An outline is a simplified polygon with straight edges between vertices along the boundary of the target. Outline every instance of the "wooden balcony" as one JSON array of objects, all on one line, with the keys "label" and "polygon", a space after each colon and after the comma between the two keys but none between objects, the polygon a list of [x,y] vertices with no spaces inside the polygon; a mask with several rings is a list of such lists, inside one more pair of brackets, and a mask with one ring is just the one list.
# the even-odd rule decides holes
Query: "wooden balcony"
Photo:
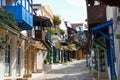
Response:
[{"label": "wooden balcony", "polygon": [[106,21],[106,6],[97,5],[95,6],[88,6],[88,24],[97,24],[102,23]]},{"label": "wooden balcony", "polygon": [[[2,8],[9,11],[14,15],[15,19],[18,24],[19,27],[24,30],[31,30],[33,27],[33,10],[31,4],[32,6],[33,2],[32,0],[1,0],[2,4]],[[5,1],[4,5],[3,6],[3,1]]]},{"label": "wooden balcony", "polygon": [[33,27],[33,15],[27,11],[24,7],[20,6],[4,6],[3,8],[6,10],[8,10],[13,13],[14,17],[15,15],[15,20],[16,20],[20,28],[24,30],[31,30]]},{"label": "wooden balcony", "polygon": [[45,32],[44,32],[40,30],[35,30],[35,38],[41,40],[45,41]]}]

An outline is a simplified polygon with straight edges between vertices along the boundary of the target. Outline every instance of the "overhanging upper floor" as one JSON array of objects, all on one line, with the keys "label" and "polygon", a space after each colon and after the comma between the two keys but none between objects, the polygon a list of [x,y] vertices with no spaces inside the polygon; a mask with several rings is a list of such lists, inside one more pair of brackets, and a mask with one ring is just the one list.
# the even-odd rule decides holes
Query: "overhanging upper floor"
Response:
[{"label": "overhanging upper floor", "polygon": [[[16,22],[17,22],[19,27],[24,30],[31,30],[33,27],[33,10],[31,4],[32,4],[32,0],[11,0],[13,1],[9,0],[11,1],[6,0],[2,0],[2,6],[4,9],[9,11],[14,15]],[[6,4],[3,3],[4,2],[6,1]],[[8,2],[10,3],[7,3]]]}]

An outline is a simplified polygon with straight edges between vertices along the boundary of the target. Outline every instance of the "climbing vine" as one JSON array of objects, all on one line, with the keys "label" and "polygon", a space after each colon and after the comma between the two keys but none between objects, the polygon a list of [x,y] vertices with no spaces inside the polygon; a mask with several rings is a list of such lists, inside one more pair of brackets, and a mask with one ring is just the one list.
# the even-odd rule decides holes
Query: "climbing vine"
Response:
[{"label": "climbing vine", "polygon": [[[5,24],[17,30],[17,31],[21,31],[22,30],[18,27],[17,23],[14,18],[13,14],[9,11],[1,9],[0,10],[0,23]],[[0,25],[0,27],[1,27],[1,26]],[[3,27],[3,26],[2,25],[2,27]]]},{"label": "climbing vine", "polygon": [[4,47],[7,42],[5,37],[3,36],[8,35],[10,34],[8,31],[9,28],[12,28],[20,33],[21,29],[18,27],[17,22],[16,22],[12,13],[6,10],[0,9],[0,50],[3,49],[4,49]]}]

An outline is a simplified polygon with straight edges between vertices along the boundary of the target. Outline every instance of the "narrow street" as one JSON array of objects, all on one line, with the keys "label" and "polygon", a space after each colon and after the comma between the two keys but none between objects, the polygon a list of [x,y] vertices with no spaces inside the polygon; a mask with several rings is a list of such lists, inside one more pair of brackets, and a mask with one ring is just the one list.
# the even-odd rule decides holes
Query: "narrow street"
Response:
[{"label": "narrow street", "polygon": [[32,80],[92,80],[92,78],[90,76],[89,71],[86,67],[86,61],[84,60],[76,60],[78,61],[74,61],[69,63],[64,64],[60,67],[56,69],[51,70],[44,74],[43,74],[35,79]]}]

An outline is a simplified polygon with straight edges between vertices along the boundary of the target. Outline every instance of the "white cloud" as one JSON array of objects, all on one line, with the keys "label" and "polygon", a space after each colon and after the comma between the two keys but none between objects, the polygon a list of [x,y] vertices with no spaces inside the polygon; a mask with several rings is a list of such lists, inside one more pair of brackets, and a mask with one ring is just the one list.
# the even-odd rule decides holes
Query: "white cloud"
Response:
[{"label": "white cloud", "polygon": [[68,3],[69,4],[73,6],[80,7],[81,8],[85,8],[86,6],[85,0],[66,0]]}]

